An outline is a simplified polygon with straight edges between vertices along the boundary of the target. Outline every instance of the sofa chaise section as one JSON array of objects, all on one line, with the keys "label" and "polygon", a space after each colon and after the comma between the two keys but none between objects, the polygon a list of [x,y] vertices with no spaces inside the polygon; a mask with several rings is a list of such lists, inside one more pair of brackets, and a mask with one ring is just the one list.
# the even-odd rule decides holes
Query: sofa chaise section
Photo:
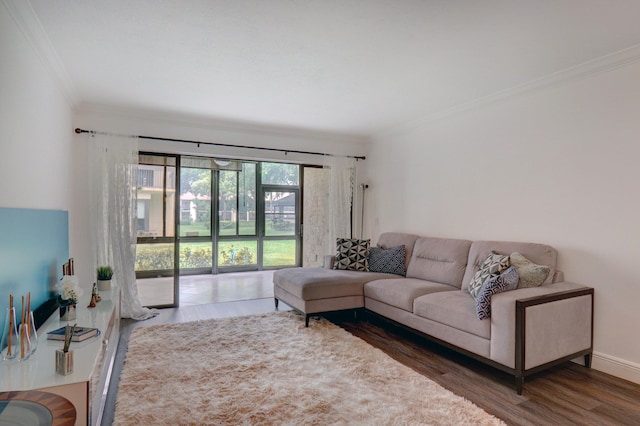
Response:
[{"label": "sofa chaise section", "polygon": [[396,276],[391,274],[328,269],[322,268],[288,268],[274,272],[274,297],[276,310],[280,301],[305,314],[305,324],[308,328],[309,319],[312,314],[335,311],[364,308],[363,285],[367,282],[378,279],[392,278]]}]

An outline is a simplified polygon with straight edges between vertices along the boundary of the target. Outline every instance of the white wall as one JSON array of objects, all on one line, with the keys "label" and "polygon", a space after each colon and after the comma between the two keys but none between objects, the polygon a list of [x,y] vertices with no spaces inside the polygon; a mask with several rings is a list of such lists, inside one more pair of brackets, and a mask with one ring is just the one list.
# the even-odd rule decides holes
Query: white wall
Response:
[{"label": "white wall", "polygon": [[640,383],[640,341],[638,335],[637,303],[640,298],[640,232],[638,183],[640,179],[640,142],[640,64],[636,63],[619,69],[487,105],[438,120],[417,122],[375,139],[367,164],[371,186],[368,196],[369,217],[366,225],[375,239],[383,231],[408,231],[432,236],[541,242],[555,246],[559,252],[559,268],[564,271],[566,280],[595,287],[594,367]]},{"label": "white wall", "polygon": [[[71,146],[72,136],[71,120],[72,114],[70,106],[52,74],[14,20],[4,2],[0,1],[0,207],[69,211],[71,195],[70,188],[71,172],[73,167]],[[39,304],[48,299],[51,282],[46,272],[28,273],[32,268],[43,268],[42,264],[35,264],[29,269],[34,253],[24,250],[25,244],[16,245],[4,235],[0,235],[2,250],[24,248],[14,256],[1,256],[0,263],[3,274],[0,295],[0,310],[9,305],[8,292],[19,298],[31,293],[34,303]],[[62,235],[66,240],[46,243],[47,247],[67,247],[66,235]],[[46,254],[58,258],[61,266],[64,259],[59,259],[59,251]],[[23,279],[16,279],[16,270],[26,275]],[[61,269],[55,268],[52,273],[61,275]],[[34,234],[28,230],[20,230],[27,234]],[[73,253],[71,245],[68,250]]]},{"label": "white wall", "polygon": [[69,210],[70,199],[72,120],[71,108],[49,72],[8,12],[4,3],[0,3],[0,190],[0,207]]}]

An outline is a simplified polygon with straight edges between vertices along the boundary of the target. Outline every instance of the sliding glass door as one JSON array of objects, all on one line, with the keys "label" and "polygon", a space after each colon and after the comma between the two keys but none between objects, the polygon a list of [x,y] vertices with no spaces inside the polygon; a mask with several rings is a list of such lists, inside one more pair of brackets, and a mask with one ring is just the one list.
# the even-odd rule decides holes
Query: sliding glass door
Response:
[{"label": "sliding glass door", "polygon": [[141,154],[139,158],[138,211],[138,238],[136,264],[139,294],[142,304],[146,306],[167,307],[179,305],[179,282],[181,276],[269,269],[301,265],[301,166],[294,164],[229,160],[200,157],[153,154]]}]

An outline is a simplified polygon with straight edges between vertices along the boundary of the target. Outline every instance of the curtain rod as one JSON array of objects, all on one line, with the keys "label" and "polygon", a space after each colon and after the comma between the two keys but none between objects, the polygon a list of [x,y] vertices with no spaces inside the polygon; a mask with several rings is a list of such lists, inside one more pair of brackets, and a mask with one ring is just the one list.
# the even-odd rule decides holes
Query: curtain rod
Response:
[{"label": "curtain rod", "polygon": [[[282,152],[286,154],[290,153],[314,155],[351,158],[358,160],[365,160],[367,156],[362,156],[340,155],[309,151],[261,147],[255,147],[244,145],[218,143],[201,141],[156,137],[152,136],[134,135],[121,135],[124,136],[135,136],[142,139],[165,141],[200,145],[204,145],[225,147],[249,149],[269,151],[278,152]],[[91,130],[87,130],[79,128],[75,128],[75,134],[89,133],[92,134],[111,135],[110,133]]]}]

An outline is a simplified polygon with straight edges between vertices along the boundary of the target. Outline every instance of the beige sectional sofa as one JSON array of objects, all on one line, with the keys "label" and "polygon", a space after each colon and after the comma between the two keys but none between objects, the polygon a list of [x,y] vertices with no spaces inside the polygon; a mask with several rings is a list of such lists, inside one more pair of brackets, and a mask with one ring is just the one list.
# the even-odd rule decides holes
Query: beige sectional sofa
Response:
[{"label": "beige sectional sofa", "polygon": [[[305,314],[307,327],[310,316],[324,312],[364,308],[397,324],[411,329],[441,344],[514,375],[517,392],[521,394],[524,377],[554,365],[582,356],[590,368],[593,336],[593,289],[579,284],[564,282],[562,272],[556,269],[557,253],[551,246],[541,244],[494,241],[474,241],[425,237],[403,233],[383,233],[378,240],[378,247],[387,248],[404,245],[406,254],[406,276],[383,273],[331,269],[331,256],[325,263],[325,268],[290,268],[274,272],[274,292],[276,309],[280,300]],[[507,255],[517,251],[535,264],[549,267],[550,271],[542,286],[521,288],[496,294],[491,297],[491,318],[481,320],[476,316],[475,302],[467,288],[484,259],[492,252]]]}]

